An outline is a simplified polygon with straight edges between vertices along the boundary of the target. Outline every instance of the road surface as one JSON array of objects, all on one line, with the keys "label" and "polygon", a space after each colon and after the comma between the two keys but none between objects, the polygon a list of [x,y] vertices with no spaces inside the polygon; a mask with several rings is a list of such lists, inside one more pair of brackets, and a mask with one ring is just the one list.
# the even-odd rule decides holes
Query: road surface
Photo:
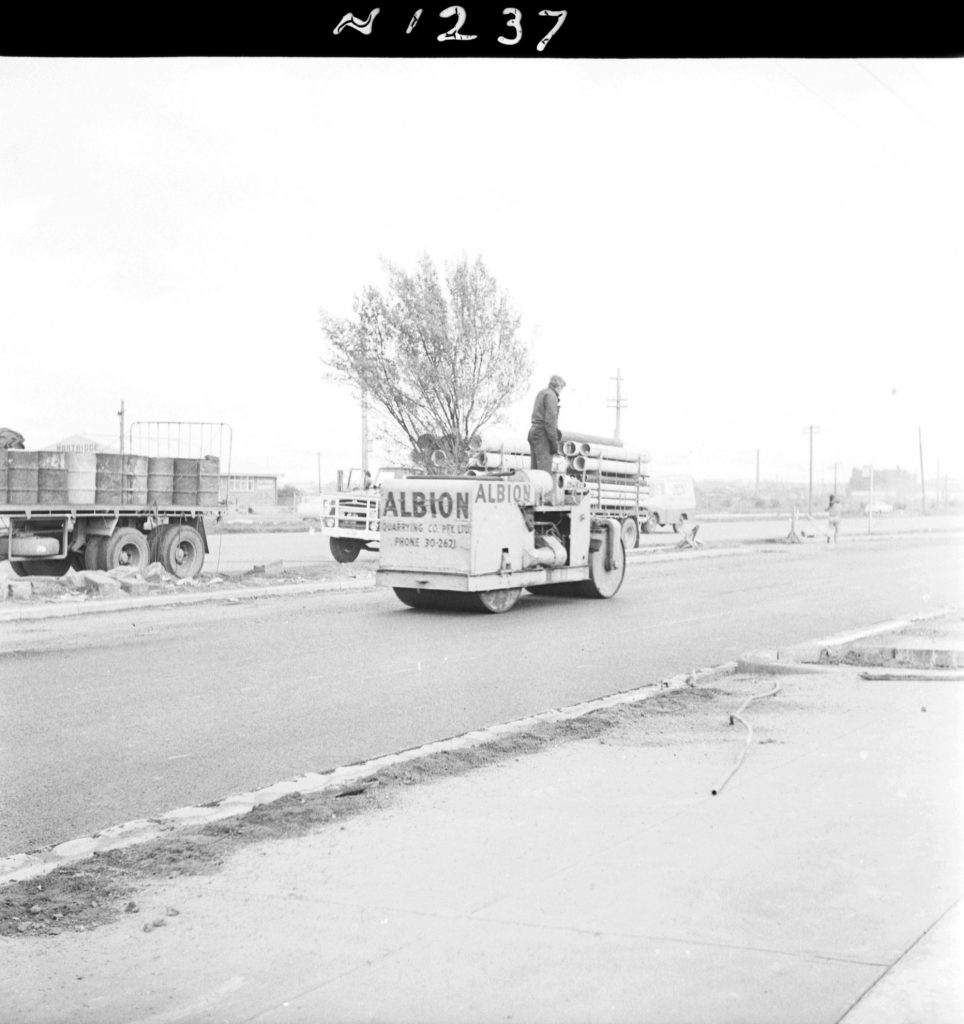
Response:
[{"label": "road surface", "polygon": [[749,650],[788,644],[957,603],[963,599],[960,538],[947,536],[838,545],[776,545],[769,551],[648,563],[639,555],[630,564],[625,586],[611,602],[524,597],[510,614],[493,616],[419,612],[403,607],[389,590],[342,592],[86,616],[78,618],[4,624],[6,643],[22,650],[0,656],[0,718],[4,723],[0,762],[0,855],[25,852],[125,821],[267,785],[309,771],[321,771],[559,706],[646,684],[682,671],[723,662]]},{"label": "road surface", "polygon": [[[224,534],[212,533],[209,539],[210,552],[205,563],[205,572],[238,572],[250,570],[254,564],[282,560],[286,566],[309,565],[333,562],[327,537],[315,532]],[[870,525],[865,517],[847,517],[842,521],[841,542],[846,543],[852,539],[918,532],[935,534],[964,530],[964,516],[912,515],[896,514],[875,516]],[[708,546],[779,540],[788,536],[790,522],[789,515],[767,518],[734,517],[726,519],[718,518],[701,521],[699,536]],[[680,541],[670,528],[661,529],[653,533],[640,535],[640,548],[646,550],[670,548]],[[823,536],[826,532],[826,518],[820,515],[809,521],[801,515],[798,527]],[[356,564],[370,568],[377,562],[377,553],[362,552]]]}]

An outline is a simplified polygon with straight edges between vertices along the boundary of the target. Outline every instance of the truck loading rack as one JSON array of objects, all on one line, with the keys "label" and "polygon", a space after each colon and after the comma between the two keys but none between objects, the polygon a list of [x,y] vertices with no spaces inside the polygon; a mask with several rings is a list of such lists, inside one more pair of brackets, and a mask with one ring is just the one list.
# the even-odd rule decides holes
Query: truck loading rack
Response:
[{"label": "truck loading rack", "polygon": [[0,453],[0,559],[6,559],[18,575],[64,575],[70,568],[108,570],[125,566],[141,569],[154,560],[179,579],[199,574],[208,548],[204,517],[218,513],[219,459],[160,458],[120,454],[14,450]]}]

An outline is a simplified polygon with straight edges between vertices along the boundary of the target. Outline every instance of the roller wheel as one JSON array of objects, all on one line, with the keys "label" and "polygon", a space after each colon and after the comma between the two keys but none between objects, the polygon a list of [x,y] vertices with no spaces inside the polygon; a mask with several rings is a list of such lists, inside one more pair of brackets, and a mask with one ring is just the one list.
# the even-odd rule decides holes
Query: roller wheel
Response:
[{"label": "roller wheel", "polygon": [[71,566],[70,557],[62,559],[34,559],[24,562],[9,562],[12,569],[19,577],[42,576],[59,577],[65,575]]},{"label": "roller wheel", "polygon": [[616,564],[610,568],[606,568],[606,543],[601,544],[597,550],[589,552],[589,564],[590,576],[588,580],[579,584],[584,596],[599,598],[611,598],[618,592],[624,580],[626,564],[625,553],[625,547],[620,539],[620,550],[617,554]]},{"label": "roller wheel", "polygon": [[85,545],[84,552],[84,567],[88,570],[101,570],[106,567],[102,558],[104,546],[107,538],[102,536],[89,536]]},{"label": "roller wheel", "polygon": [[635,519],[628,517],[621,522],[621,535],[624,545],[627,550],[637,548],[639,543],[639,531],[637,523]]},{"label": "roller wheel", "polygon": [[102,559],[106,570],[121,568],[143,569],[147,566],[149,559],[148,542],[146,536],[133,527],[123,527],[118,529],[109,537],[103,547]]},{"label": "roller wheel", "polygon": [[340,563],[346,563],[354,561],[357,557],[362,546],[357,542],[350,539],[338,537],[329,537],[329,544],[331,552],[336,561]]},{"label": "roller wheel", "polygon": [[559,598],[560,597],[564,598],[579,597],[585,596],[583,588],[586,585],[582,582],[547,584],[526,588],[535,596]]},{"label": "roller wheel", "polygon": [[425,607],[422,600],[423,593],[415,588],[394,587],[393,589],[395,594],[402,603],[413,608],[420,608]]},{"label": "roller wheel", "polygon": [[192,526],[169,524],[162,528],[157,541],[156,553],[158,559],[169,573],[180,579],[192,578],[200,573],[204,558],[204,546],[200,533]]},{"label": "roller wheel", "polygon": [[[515,601],[510,604],[502,599],[503,608],[485,606],[479,593],[473,593],[438,590],[421,590],[417,588],[396,588],[394,590],[398,599],[410,607],[423,610],[470,612],[507,610]],[[514,593],[517,600],[520,590],[509,591],[487,592],[500,594]],[[499,601],[492,604],[498,605]]]},{"label": "roller wheel", "polygon": [[509,588],[480,592],[476,595],[483,610],[490,613],[497,614],[509,611],[517,603],[523,588]]},{"label": "roller wheel", "polygon": [[410,607],[417,609],[446,610],[466,610],[467,606],[465,598],[471,596],[458,592],[431,590],[423,590],[416,588],[394,587],[394,591],[399,600]]}]

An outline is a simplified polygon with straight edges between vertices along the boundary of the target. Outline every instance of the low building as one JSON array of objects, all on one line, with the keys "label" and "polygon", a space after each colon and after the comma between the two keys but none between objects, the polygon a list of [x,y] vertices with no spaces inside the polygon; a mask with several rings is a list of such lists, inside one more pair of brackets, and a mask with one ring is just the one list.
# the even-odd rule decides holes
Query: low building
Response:
[{"label": "low building", "polygon": [[278,502],[278,474],[233,474],[220,476],[220,487],[219,498],[221,502],[229,507],[250,508],[276,506]]}]

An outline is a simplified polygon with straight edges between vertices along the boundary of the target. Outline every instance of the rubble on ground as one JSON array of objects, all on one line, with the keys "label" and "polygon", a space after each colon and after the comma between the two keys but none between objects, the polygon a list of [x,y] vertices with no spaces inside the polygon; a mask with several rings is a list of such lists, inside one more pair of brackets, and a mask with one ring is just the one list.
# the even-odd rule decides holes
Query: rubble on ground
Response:
[{"label": "rubble on ground", "polygon": [[235,589],[254,589],[268,586],[314,582],[321,580],[353,579],[372,574],[369,570],[333,563],[285,568],[281,560],[254,566],[248,571],[201,573],[198,577],[181,579],[168,572],[160,562],[153,562],[143,568],[123,567],[107,571],[70,569],[62,576],[17,576],[7,561],[0,561],[0,603],[29,602],[33,604],[68,604],[107,599],[139,598],[188,592],[225,592]]}]

